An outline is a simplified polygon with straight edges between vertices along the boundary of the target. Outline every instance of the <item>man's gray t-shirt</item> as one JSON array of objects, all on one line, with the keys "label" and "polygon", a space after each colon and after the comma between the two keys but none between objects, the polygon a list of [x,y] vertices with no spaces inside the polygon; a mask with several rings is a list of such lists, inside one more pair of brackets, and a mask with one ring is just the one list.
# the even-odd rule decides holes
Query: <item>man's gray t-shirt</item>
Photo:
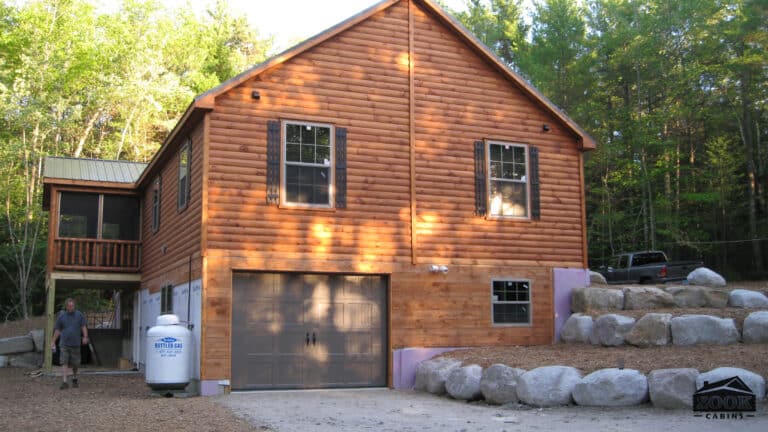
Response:
[{"label": "man's gray t-shirt", "polygon": [[83,314],[80,311],[76,310],[71,313],[64,311],[58,315],[54,328],[59,330],[61,332],[60,341],[60,345],[71,347],[79,347],[81,344],[81,328],[86,325],[86,320]]}]

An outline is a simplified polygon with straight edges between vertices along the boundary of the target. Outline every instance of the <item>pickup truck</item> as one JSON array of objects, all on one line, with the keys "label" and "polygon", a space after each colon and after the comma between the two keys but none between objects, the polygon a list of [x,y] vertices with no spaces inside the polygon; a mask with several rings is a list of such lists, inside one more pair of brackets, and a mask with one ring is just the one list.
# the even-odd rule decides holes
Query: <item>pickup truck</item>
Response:
[{"label": "pickup truck", "polygon": [[606,279],[608,283],[663,283],[684,280],[691,271],[703,266],[703,261],[687,261],[669,262],[663,251],[642,251],[636,252],[624,253],[614,256],[612,260],[612,266],[600,266],[599,271]]}]

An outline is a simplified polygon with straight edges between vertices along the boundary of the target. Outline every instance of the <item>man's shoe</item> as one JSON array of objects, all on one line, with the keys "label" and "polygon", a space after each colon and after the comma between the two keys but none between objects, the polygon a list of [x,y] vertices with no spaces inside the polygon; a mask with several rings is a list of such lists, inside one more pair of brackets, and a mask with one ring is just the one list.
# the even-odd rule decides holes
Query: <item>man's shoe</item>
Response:
[{"label": "man's shoe", "polygon": [[66,382],[62,382],[60,386],[60,390],[64,390],[69,388],[69,386]]},{"label": "man's shoe", "polygon": [[73,379],[72,382],[72,387],[75,388],[79,388],[79,384],[77,379]]}]

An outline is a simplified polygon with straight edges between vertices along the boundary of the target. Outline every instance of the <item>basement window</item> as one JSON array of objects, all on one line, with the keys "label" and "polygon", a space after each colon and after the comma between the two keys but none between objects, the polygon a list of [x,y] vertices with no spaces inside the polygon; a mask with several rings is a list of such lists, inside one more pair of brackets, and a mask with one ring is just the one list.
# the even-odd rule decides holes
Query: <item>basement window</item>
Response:
[{"label": "basement window", "polygon": [[160,310],[161,314],[173,314],[173,285],[168,284],[161,288],[161,306]]},{"label": "basement window", "polygon": [[492,280],[492,323],[495,325],[531,325],[531,288],[530,290],[531,282],[528,280],[523,280],[503,279],[503,280]]}]

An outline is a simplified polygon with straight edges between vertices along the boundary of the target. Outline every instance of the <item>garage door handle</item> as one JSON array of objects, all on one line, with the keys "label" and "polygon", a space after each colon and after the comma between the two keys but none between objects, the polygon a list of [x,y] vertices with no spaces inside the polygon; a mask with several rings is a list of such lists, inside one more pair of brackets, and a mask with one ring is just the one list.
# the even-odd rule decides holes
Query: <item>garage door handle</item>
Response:
[{"label": "garage door handle", "polygon": [[306,345],[308,346],[310,342],[310,338],[309,333],[308,331],[306,334]]},{"label": "garage door handle", "polygon": [[312,344],[315,345],[316,345],[316,339],[314,331],[312,334]]}]

